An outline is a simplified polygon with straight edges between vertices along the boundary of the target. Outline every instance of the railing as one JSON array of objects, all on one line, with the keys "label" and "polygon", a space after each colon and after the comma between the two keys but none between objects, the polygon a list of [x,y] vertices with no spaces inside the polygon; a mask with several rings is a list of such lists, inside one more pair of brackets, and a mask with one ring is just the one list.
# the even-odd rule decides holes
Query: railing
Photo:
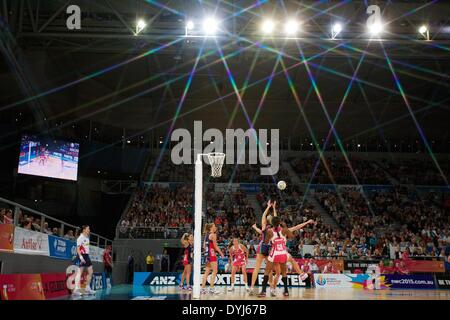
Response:
[{"label": "railing", "polygon": [[[57,236],[64,237],[64,230],[72,230],[74,237],[79,234],[81,227],[76,226],[65,222],[61,220],[51,217],[43,213],[9,200],[0,197],[0,208],[3,208],[12,210],[13,216],[13,225],[19,227],[19,216],[24,215],[29,215],[33,217],[39,217],[40,221],[40,225],[38,226],[41,232],[45,232],[44,227],[46,223],[54,228],[58,228],[58,234],[54,234]],[[104,248],[108,245],[112,245],[112,240],[108,239],[97,234],[90,232],[90,242],[91,244],[99,247]]]},{"label": "railing", "polygon": [[146,227],[118,227],[118,233],[117,238],[120,239],[176,239],[181,238],[184,233],[188,232],[192,232],[192,228],[180,228]]}]

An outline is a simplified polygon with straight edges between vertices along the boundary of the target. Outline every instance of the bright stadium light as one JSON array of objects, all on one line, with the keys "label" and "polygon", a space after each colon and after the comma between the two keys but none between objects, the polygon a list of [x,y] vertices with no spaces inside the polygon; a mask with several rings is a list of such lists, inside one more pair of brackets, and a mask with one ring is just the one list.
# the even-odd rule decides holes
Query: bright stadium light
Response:
[{"label": "bright stadium light", "polygon": [[203,21],[203,30],[205,34],[210,35],[214,35],[216,32],[218,28],[219,23],[215,18],[211,17],[207,18]]},{"label": "bright stadium light", "polygon": [[193,30],[195,26],[194,22],[191,20],[189,20],[186,24],[186,28],[189,30]]},{"label": "bright stadium light", "polygon": [[422,25],[419,29],[420,30],[418,30],[420,34],[424,37],[425,37],[425,39],[429,41],[430,39],[429,30],[427,26],[426,25]]},{"label": "bright stadium light", "polygon": [[343,30],[342,24],[338,23],[335,23],[332,28],[332,39],[335,39],[338,34]]},{"label": "bright stadium light", "polygon": [[143,19],[139,19],[138,21],[137,19],[136,27],[136,31],[135,35],[138,35],[147,25],[145,21]]},{"label": "bright stadium light", "polygon": [[379,35],[383,30],[383,25],[377,21],[369,26],[369,32],[373,35]]},{"label": "bright stadium light", "polygon": [[272,33],[275,27],[275,25],[273,21],[271,20],[265,20],[262,25],[262,31],[267,34]]},{"label": "bright stadium light", "polygon": [[299,27],[299,25],[297,21],[293,20],[290,20],[286,22],[285,27],[285,33],[288,35],[293,35],[298,31]]}]

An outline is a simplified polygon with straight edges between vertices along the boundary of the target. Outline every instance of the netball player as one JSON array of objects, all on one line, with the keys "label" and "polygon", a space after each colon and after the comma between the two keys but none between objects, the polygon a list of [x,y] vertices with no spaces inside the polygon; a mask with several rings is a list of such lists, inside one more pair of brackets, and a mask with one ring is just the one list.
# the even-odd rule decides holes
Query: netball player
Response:
[{"label": "netball player", "polygon": [[[184,268],[181,279],[179,287],[180,289],[185,290],[192,291],[192,288],[190,284],[190,280],[192,268],[193,258],[193,235],[188,233],[185,233],[182,238],[181,242],[184,248],[183,259],[183,264]],[[184,280],[186,280],[186,286],[184,286]]]},{"label": "netball player", "polygon": [[96,292],[90,288],[93,271],[92,263],[89,254],[89,248],[90,244],[89,240],[90,230],[89,226],[85,225],[82,228],[82,232],[77,240],[77,258],[75,263],[78,267],[75,278],[75,288],[72,294],[75,295],[83,295],[80,289],[81,285],[81,277],[85,269],[86,269],[88,273],[86,281],[86,286],[84,292],[84,294],[91,295],[95,294]]},{"label": "netball player", "polygon": [[299,267],[298,263],[294,260],[290,253],[288,253],[288,255],[287,262],[291,264],[294,271],[299,275],[301,280],[304,281],[308,278],[308,274],[303,270]]},{"label": "netball player", "polygon": [[306,222],[295,226],[296,227],[289,228],[283,223],[279,217],[272,217],[272,228],[267,231],[267,235],[270,239],[271,243],[271,248],[270,253],[267,259],[262,291],[257,297],[265,297],[267,285],[269,281],[269,274],[275,271],[274,285],[277,285],[281,274],[282,278],[282,282],[284,287],[284,296],[289,296],[289,293],[287,285],[287,281],[286,264],[288,260],[287,243],[287,238],[293,238],[293,232],[300,229],[309,224],[314,223],[313,219]]},{"label": "netball player", "polygon": [[[256,258],[255,267],[252,274],[251,286],[249,292],[250,296],[254,294],[254,286],[256,282],[262,262],[265,261],[267,265],[267,257],[269,253],[270,249],[270,238],[267,237],[266,233],[271,227],[270,221],[273,217],[267,215],[271,207],[273,210],[273,216],[277,216],[276,209],[276,201],[272,203],[270,199],[267,204],[267,207],[263,213],[261,221],[262,229],[257,228],[256,223],[252,228],[261,235],[261,240],[257,248],[257,253]],[[272,273],[270,273],[269,276],[270,283],[272,284]]]},{"label": "netball player", "polygon": [[45,148],[42,148],[41,151],[39,161],[38,165],[39,164],[40,166],[42,162],[42,165],[45,165],[46,157],[46,152]]},{"label": "netball player", "polygon": [[247,247],[239,243],[239,239],[235,237],[233,241],[232,245],[229,250],[229,255],[231,262],[232,267],[231,278],[231,286],[228,291],[234,291],[235,276],[236,272],[242,271],[243,276],[246,290],[249,291],[248,284],[246,266],[248,259],[248,252]]},{"label": "netball player", "polygon": [[201,293],[204,294],[208,293],[206,289],[206,282],[210,272],[212,271],[210,282],[210,286],[209,291],[210,294],[218,294],[220,293],[214,289],[214,284],[218,270],[218,265],[216,252],[218,252],[223,259],[224,255],[220,249],[217,244],[217,236],[216,234],[217,228],[214,223],[206,224],[205,229],[206,233],[204,243],[205,270],[202,281],[202,289]]}]

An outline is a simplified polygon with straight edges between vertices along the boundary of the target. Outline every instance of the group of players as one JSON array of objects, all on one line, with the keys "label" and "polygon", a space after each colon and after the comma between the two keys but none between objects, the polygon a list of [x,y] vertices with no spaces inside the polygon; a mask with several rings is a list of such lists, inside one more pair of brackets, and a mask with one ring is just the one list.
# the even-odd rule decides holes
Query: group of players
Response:
[{"label": "group of players", "polygon": [[[265,297],[268,285],[270,288],[270,296],[276,296],[276,288],[280,278],[284,288],[283,296],[289,296],[287,276],[287,263],[291,264],[295,272],[299,274],[303,282],[308,276],[299,266],[289,253],[287,247],[287,240],[294,237],[293,233],[303,228],[309,224],[315,223],[314,219],[289,228],[280,218],[277,214],[276,207],[276,203],[269,200],[261,220],[261,229],[255,223],[252,228],[260,235],[261,239],[257,249],[256,261],[252,276],[250,288],[248,285],[246,266],[248,261],[248,252],[247,247],[240,243],[238,238],[235,236],[229,246],[228,250],[231,268],[231,285],[229,291],[234,291],[235,276],[238,271],[242,272],[247,292],[251,295],[255,295],[254,288],[263,260],[266,264],[262,285],[262,290],[257,297]],[[208,223],[205,227],[205,235],[203,245],[203,250],[205,269],[202,280],[201,288],[201,294],[221,294],[214,287],[214,281],[210,281],[209,289],[206,288],[206,283],[209,275],[211,274],[211,279],[215,279],[218,271],[218,264],[217,253],[223,258],[224,254],[217,244],[217,228],[214,223]],[[190,280],[193,261],[193,238],[192,234],[185,233],[181,240],[184,248],[183,261],[184,269],[180,284],[180,289],[191,291]],[[186,281],[187,287],[184,286],[184,281]],[[271,210],[273,214],[269,214]]]}]

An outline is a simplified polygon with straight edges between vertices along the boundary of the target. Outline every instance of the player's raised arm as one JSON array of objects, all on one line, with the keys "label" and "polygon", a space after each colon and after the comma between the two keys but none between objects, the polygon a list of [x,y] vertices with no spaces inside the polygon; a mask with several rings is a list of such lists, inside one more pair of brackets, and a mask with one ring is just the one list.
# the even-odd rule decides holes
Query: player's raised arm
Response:
[{"label": "player's raised arm", "polygon": [[273,205],[272,203],[273,211],[273,216],[276,217],[277,217],[276,205],[276,201],[274,201]]},{"label": "player's raised arm", "polygon": [[294,232],[303,228],[307,225],[310,224],[314,223],[314,220],[311,219],[307,221],[307,222],[299,224],[295,226],[288,229],[290,232]]},{"label": "player's raised arm", "polygon": [[256,224],[255,223],[252,227],[258,234],[262,234],[262,230],[258,228]]},{"label": "player's raised arm", "polygon": [[264,212],[262,216],[262,222],[261,220],[262,229],[263,231],[266,227],[267,223],[267,215],[271,206],[272,206],[272,203],[270,199],[267,204],[267,207]]}]

